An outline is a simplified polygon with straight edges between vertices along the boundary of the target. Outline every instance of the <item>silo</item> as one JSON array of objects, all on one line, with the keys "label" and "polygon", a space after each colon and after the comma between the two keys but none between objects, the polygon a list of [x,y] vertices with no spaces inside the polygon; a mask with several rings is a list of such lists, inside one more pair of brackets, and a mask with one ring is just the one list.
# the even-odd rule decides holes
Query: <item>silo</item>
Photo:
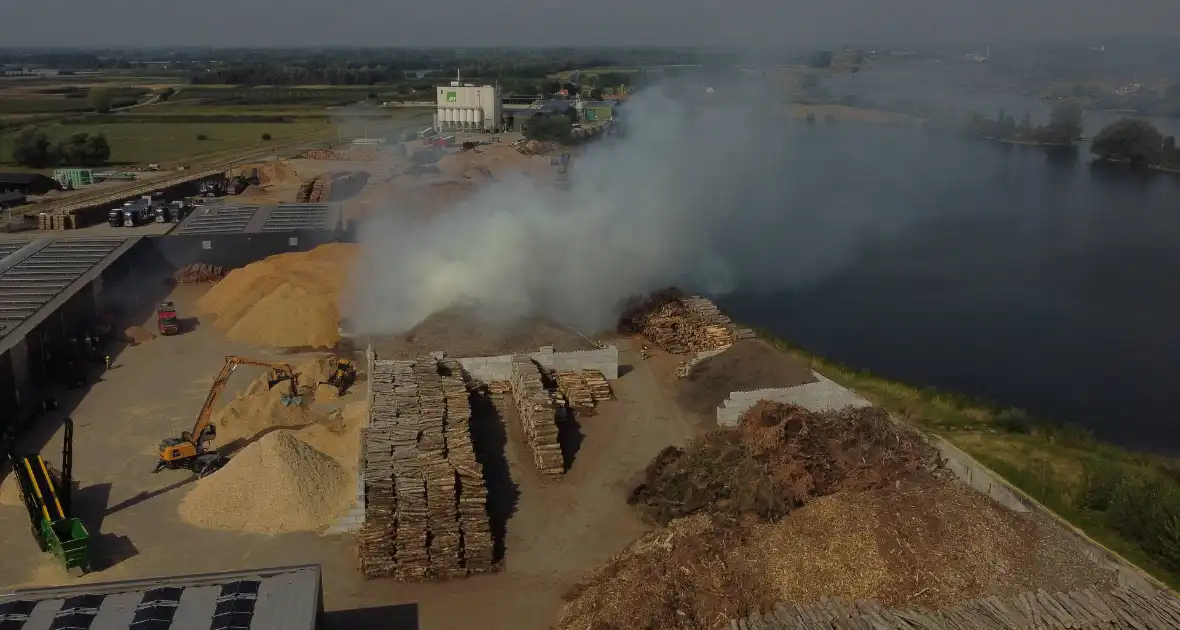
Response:
[{"label": "silo", "polygon": [[471,117],[470,114],[470,109],[466,108],[463,108],[460,110],[461,114],[461,123],[464,129],[465,127],[470,124]]},{"label": "silo", "polygon": [[473,111],[473,128],[478,131],[482,131],[485,127],[484,113],[481,108],[475,108]]},{"label": "silo", "polygon": [[437,129],[441,130],[445,128],[446,118],[446,114],[447,110],[443,107],[439,107],[437,113]]}]

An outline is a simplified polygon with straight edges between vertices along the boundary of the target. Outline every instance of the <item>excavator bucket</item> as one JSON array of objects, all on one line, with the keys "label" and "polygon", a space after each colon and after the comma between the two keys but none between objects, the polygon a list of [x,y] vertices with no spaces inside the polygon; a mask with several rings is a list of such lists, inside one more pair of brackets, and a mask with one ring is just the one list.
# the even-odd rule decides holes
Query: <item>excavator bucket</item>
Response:
[{"label": "excavator bucket", "polygon": [[280,399],[282,404],[285,406],[300,405],[302,402],[302,396],[296,395],[283,395]]}]

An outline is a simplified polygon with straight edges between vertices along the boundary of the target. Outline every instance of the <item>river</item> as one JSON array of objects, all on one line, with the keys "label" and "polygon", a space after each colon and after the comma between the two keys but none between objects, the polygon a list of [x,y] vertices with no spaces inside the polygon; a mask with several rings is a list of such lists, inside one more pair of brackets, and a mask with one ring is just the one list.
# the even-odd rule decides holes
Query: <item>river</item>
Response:
[{"label": "river", "polygon": [[[1040,150],[871,124],[835,123],[793,137],[814,168],[786,174],[810,209],[870,208],[889,229],[859,234],[845,261],[810,279],[770,293],[745,290],[717,300],[737,320],[765,329],[825,356],[884,376],[978,396],[1092,429],[1100,438],[1130,447],[1180,454],[1180,432],[1171,426],[1180,403],[1176,366],[1180,364],[1180,294],[1172,284],[1180,270],[1180,178],[1091,165],[1086,151],[1057,158]],[[782,266],[808,266],[807,254],[786,248],[774,258]],[[817,181],[818,173],[840,167],[839,186]]]}]

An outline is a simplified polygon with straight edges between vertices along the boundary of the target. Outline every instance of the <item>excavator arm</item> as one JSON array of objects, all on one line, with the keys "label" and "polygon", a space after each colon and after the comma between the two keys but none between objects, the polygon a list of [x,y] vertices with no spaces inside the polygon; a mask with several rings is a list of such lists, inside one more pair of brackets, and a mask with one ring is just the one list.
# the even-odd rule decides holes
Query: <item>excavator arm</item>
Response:
[{"label": "excavator arm", "polygon": [[183,432],[179,439],[170,438],[160,443],[161,457],[156,469],[158,471],[166,467],[175,467],[168,464],[200,456],[203,452],[203,443],[213,438],[211,424],[213,409],[229,380],[238,366],[245,365],[270,368],[267,375],[268,385],[272,388],[285,380],[289,385],[289,392],[281,398],[284,405],[300,404],[303,398],[298,393],[297,377],[289,364],[260,361],[234,355],[226,357],[225,364],[215,378],[212,384],[191,431]]}]

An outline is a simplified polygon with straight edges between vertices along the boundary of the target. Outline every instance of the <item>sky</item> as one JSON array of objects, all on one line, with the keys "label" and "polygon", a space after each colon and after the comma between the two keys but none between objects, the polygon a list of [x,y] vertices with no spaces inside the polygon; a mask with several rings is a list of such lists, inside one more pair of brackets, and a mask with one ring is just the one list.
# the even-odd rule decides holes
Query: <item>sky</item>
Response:
[{"label": "sky", "polygon": [[760,47],[786,43],[914,42],[1058,38],[1088,38],[1180,35],[1180,2],[1173,0],[646,0],[448,0],[428,2],[397,0],[209,0],[169,3],[156,0],[4,0],[0,21],[0,46],[172,45],[253,46],[357,45],[371,46],[600,45],[704,45]]}]

